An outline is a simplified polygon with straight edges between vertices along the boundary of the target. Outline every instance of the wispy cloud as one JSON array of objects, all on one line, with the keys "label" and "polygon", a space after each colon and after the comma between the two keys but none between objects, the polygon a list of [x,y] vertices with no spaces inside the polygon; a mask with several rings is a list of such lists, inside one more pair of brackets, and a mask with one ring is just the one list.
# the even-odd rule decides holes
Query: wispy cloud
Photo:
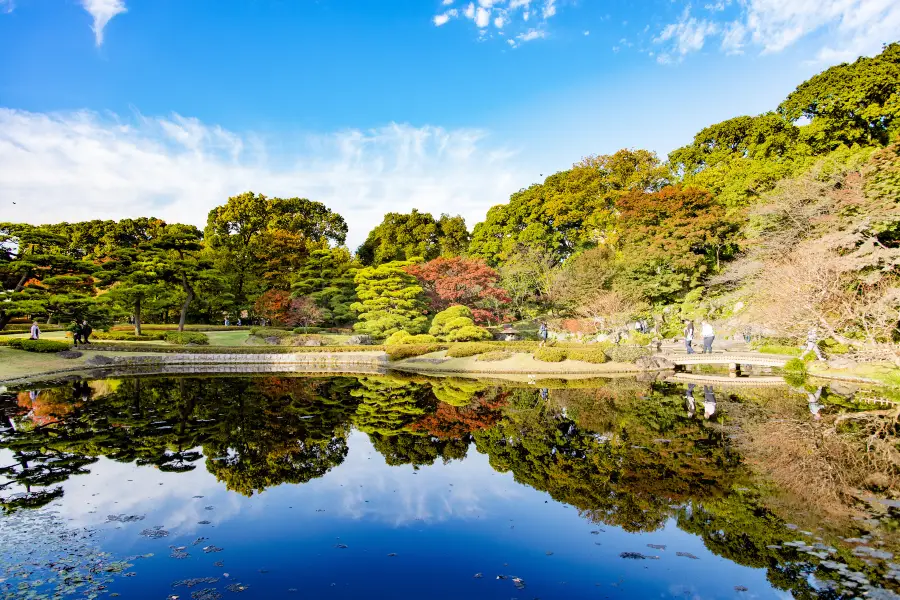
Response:
[{"label": "wispy cloud", "polygon": [[877,53],[883,43],[894,41],[900,28],[900,2],[894,0],[741,0],[720,0],[703,7],[710,14],[706,17],[693,15],[690,4],[677,22],[666,25],[653,41],[664,48],[658,55],[658,60],[673,62],[701,49],[708,37],[720,37],[720,48],[728,54],[741,53],[751,47],[764,54],[778,53],[805,39],[815,37],[818,45],[813,62],[834,62],[854,59],[858,56]]},{"label": "wispy cloud", "polygon": [[462,214],[470,225],[482,219],[488,207],[504,201],[528,180],[507,149],[492,145],[485,131],[392,124],[369,131],[351,130],[325,135],[292,136],[290,152],[275,151],[285,140],[264,140],[182,116],[148,117],[139,114],[127,118],[89,112],[46,114],[0,108],[0,194],[3,217],[15,221],[35,222],[154,215],[168,220],[204,225],[208,211],[231,196],[248,190],[283,197],[301,196],[320,201],[345,216],[350,226],[350,245],[359,244],[385,212],[418,209],[439,214],[447,211]]},{"label": "wispy cloud", "polygon": [[[433,18],[433,23],[437,26],[442,26],[453,20],[458,18],[462,21],[471,21],[478,33],[478,39],[487,39],[496,36],[511,36],[506,38],[508,44],[513,47],[525,42],[547,37],[547,22],[557,14],[557,0],[477,0],[468,2],[461,10],[452,9],[440,13]],[[441,4],[445,7],[451,5],[452,1],[444,0]]]},{"label": "wispy cloud", "polygon": [[0,14],[10,13],[14,10],[15,6],[13,0],[0,0]]},{"label": "wispy cloud", "polygon": [[124,0],[81,0],[82,7],[93,17],[93,23],[92,28],[94,32],[97,46],[102,45],[103,41],[104,30],[109,21],[117,15],[127,11]]}]

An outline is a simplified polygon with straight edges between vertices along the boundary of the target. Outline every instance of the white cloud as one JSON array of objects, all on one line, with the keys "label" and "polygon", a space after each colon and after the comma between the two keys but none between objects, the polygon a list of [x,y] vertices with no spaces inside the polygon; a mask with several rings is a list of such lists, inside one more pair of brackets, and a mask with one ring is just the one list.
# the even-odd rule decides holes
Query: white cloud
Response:
[{"label": "white cloud", "polygon": [[[850,61],[862,55],[871,55],[879,52],[883,43],[894,41],[900,28],[900,3],[895,0],[743,0],[739,3],[724,0],[705,6],[709,11],[720,12],[734,5],[739,7],[737,13],[721,26],[713,25],[715,29],[702,29],[709,21],[687,18],[694,23],[693,34],[721,35],[721,49],[727,53],[740,53],[751,44],[764,54],[780,52],[804,39],[815,38],[815,61],[822,62]],[[677,23],[667,25],[656,39],[657,43],[664,43],[674,40],[681,42],[682,38],[673,34],[673,30],[684,26],[687,11]],[[677,43],[667,49],[667,53],[680,57],[703,47],[702,43]],[[686,34],[687,38],[695,40],[700,38]]]},{"label": "white cloud", "polygon": [[14,10],[15,6],[13,0],[0,0],[0,13],[10,13]]},{"label": "white cloud", "polygon": [[109,21],[117,15],[127,11],[124,0],[81,0],[82,7],[93,17],[93,23],[92,28],[95,34],[95,38],[97,46],[102,45],[104,30]]},{"label": "white cloud", "polygon": [[666,60],[657,59],[660,63],[671,60],[670,54],[676,55],[679,59],[691,52],[699,51],[704,45],[707,38],[719,31],[718,24],[702,19],[698,19],[690,15],[690,9],[688,5],[678,21],[666,26],[654,41],[659,44],[665,44],[671,48],[670,53],[665,54]]},{"label": "white cloud", "polygon": [[586,30],[583,32],[584,36],[588,36],[590,35],[590,31],[588,30]]},{"label": "white cloud", "polygon": [[442,5],[444,6],[448,6],[453,4],[454,0],[443,0]]},{"label": "white cloud", "polygon": [[490,10],[488,10],[482,7],[478,7],[476,11],[475,20],[476,26],[480,28],[484,28],[488,26],[491,14]]},{"label": "white cloud", "polygon": [[[461,12],[477,28],[479,40],[502,38],[512,47],[516,47],[520,44],[515,40],[525,41],[547,37],[547,25],[549,20],[558,13],[558,0],[476,0],[468,3]],[[448,11],[433,17],[434,25],[441,26],[446,24],[454,17]],[[538,23],[528,25],[533,16]],[[492,24],[497,31],[487,29]],[[540,31],[540,35],[534,35],[533,31]],[[506,38],[507,31],[512,39]]]},{"label": "white cloud", "polygon": [[450,19],[458,17],[458,9],[451,9],[446,12],[442,14],[438,15],[434,17],[433,22],[435,26],[439,27],[447,23]]},{"label": "white cloud", "polygon": [[128,118],[85,112],[46,114],[0,108],[0,190],[4,219],[36,223],[154,215],[170,221],[204,225],[208,211],[234,195],[250,190],[272,196],[305,197],[325,203],[345,217],[350,227],[349,246],[356,247],[387,211],[408,211],[415,207],[436,214],[449,211],[463,215],[470,226],[481,220],[490,206],[503,202],[528,179],[507,149],[492,147],[483,131],[393,124],[369,131],[351,130],[333,134],[290,138],[294,146],[288,153],[273,153],[272,148],[284,148],[283,140],[262,140],[252,135],[240,134],[177,115],[155,119],[138,115]]}]

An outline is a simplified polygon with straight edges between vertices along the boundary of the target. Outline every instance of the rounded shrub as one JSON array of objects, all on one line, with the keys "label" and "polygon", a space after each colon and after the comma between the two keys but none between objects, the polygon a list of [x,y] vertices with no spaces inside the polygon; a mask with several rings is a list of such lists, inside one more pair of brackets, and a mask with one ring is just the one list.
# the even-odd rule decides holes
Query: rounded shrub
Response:
[{"label": "rounded shrub", "polygon": [[165,337],[165,341],[170,344],[177,345],[209,345],[209,339],[206,334],[197,332],[186,332],[168,332]]},{"label": "rounded shrub", "polygon": [[460,358],[478,355],[494,351],[498,348],[494,345],[483,343],[462,343],[453,346],[449,349],[447,355],[454,358]]},{"label": "rounded shrub", "polygon": [[569,359],[596,364],[602,364],[608,362],[608,357],[602,348],[593,348],[589,349],[573,349],[567,350],[567,355]]},{"label": "rounded shrub", "polygon": [[481,327],[473,325],[466,325],[466,326],[451,330],[445,337],[446,341],[458,342],[465,342],[487,340],[492,337],[489,331]]},{"label": "rounded shrub", "polygon": [[441,346],[434,344],[398,344],[386,347],[386,352],[391,360],[395,361],[427,354],[441,350]]},{"label": "rounded shrub", "polygon": [[606,350],[607,355],[612,361],[622,363],[633,363],[640,358],[651,355],[650,349],[646,347],[630,345],[615,345]]},{"label": "rounded shrub", "polygon": [[536,350],[533,355],[536,360],[543,362],[561,362],[567,359],[567,351],[559,348],[549,347],[541,347]]},{"label": "rounded shrub", "polygon": [[502,361],[512,357],[515,353],[503,350],[495,350],[478,355],[476,358],[477,361],[487,362],[491,362]]},{"label": "rounded shrub", "polygon": [[55,353],[69,350],[71,346],[67,343],[51,340],[43,340],[45,339],[34,340],[22,338],[17,338],[7,345],[11,347],[30,352],[43,353]]},{"label": "rounded shrub", "polygon": [[434,336],[427,334],[421,334],[413,335],[406,331],[402,330],[396,332],[387,338],[387,340],[383,343],[388,346],[406,344],[435,344],[438,340]]}]

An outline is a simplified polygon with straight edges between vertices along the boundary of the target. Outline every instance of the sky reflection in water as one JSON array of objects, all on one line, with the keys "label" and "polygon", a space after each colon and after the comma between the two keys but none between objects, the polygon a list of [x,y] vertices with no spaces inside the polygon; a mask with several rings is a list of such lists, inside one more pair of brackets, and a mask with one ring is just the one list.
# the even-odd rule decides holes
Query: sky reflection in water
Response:
[{"label": "sky reflection in water", "polygon": [[[90,400],[74,410],[42,407],[43,431],[64,429],[70,433],[103,430],[104,441],[123,433],[147,447],[140,428],[194,441],[207,455],[186,472],[167,472],[152,464],[136,465],[132,456],[119,463],[103,456],[60,484],[65,494],[37,511],[57,512],[67,527],[96,529],[93,542],[116,559],[152,553],[152,558],[134,561],[133,577],[116,577],[107,590],[124,598],[188,598],[210,588],[229,598],[240,583],[245,598],[729,598],[791,598],[766,580],[774,567],[799,597],[812,594],[816,580],[759,556],[759,539],[737,540],[748,547],[746,559],[735,562],[709,550],[696,530],[708,524],[704,537],[745,534],[736,507],[729,508],[736,530],[720,532],[722,515],[693,507],[696,501],[718,502],[738,480],[739,462],[727,453],[724,438],[699,415],[690,416],[680,389],[653,391],[656,405],[669,408],[645,417],[656,425],[615,423],[606,434],[616,431],[633,438],[624,443],[577,424],[567,410],[540,408],[537,389],[453,388],[493,408],[497,415],[482,418],[456,441],[464,448],[446,448],[430,458],[416,444],[440,446],[435,432],[448,424],[433,421],[450,409],[435,400],[450,393],[418,382],[296,381],[260,384],[260,380],[155,380],[93,385]],[[280,466],[249,472],[237,453],[280,464],[291,451],[277,433],[305,434],[331,453],[328,473],[301,484],[279,483]],[[213,475],[215,463],[228,463],[267,490],[247,496],[227,489],[244,485],[231,475]],[[770,543],[798,538],[779,521],[763,515],[757,524]],[[404,432],[419,431],[407,448],[388,435],[388,425]],[[21,542],[0,531],[0,548],[8,565],[15,561],[5,553]],[[674,453],[643,448],[653,436],[671,438],[656,445],[675,448]],[[249,446],[265,432],[272,433],[274,442],[262,449]],[[317,459],[294,458],[296,465],[319,464],[320,450],[303,447]],[[172,583],[195,578],[216,578],[217,582],[174,587]],[[579,390],[556,394],[575,411]],[[153,540],[140,533],[159,525],[169,534]],[[190,428],[213,425],[207,438],[189,436]],[[108,515],[141,516],[135,522],[107,522]],[[0,450],[0,466],[15,462],[12,449]],[[413,397],[417,411],[399,401],[398,389]],[[335,409],[332,401],[344,398],[355,407]],[[321,439],[323,428],[347,447]],[[10,421],[23,431],[21,400],[17,416]],[[641,481],[667,475],[680,482]],[[117,400],[140,399],[140,410]],[[644,459],[652,470],[630,468]],[[516,481],[552,479],[532,486]],[[622,558],[629,551],[649,558]],[[415,425],[429,422],[430,434]],[[604,472],[604,481],[585,480]],[[210,414],[209,399],[220,400]],[[454,408],[456,417],[470,409]]]}]

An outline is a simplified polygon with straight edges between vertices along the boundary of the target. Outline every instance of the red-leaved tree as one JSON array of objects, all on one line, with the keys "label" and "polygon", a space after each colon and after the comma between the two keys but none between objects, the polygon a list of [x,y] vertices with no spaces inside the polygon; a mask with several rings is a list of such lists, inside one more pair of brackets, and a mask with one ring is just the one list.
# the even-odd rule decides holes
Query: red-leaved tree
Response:
[{"label": "red-leaved tree", "polygon": [[291,297],[289,292],[281,290],[269,290],[258,297],[254,304],[254,312],[259,316],[269,320],[274,324],[283,324],[286,322],[291,303]]},{"label": "red-leaved tree", "polygon": [[312,298],[308,296],[302,296],[292,300],[289,307],[287,317],[288,323],[295,327],[300,326],[307,328],[318,324],[322,322],[324,318],[324,312],[317,306]]},{"label": "red-leaved tree", "polygon": [[407,272],[416,277],[428,296],[430,307],[435,313],[454,305],[463,305],[471,309],[477,323],[498,322],[502,319],[510,299],[506,291],[499,286],[500,275],[480,258],[448,257],[440,257],[426,263],[413,265],[406,268]]}]

